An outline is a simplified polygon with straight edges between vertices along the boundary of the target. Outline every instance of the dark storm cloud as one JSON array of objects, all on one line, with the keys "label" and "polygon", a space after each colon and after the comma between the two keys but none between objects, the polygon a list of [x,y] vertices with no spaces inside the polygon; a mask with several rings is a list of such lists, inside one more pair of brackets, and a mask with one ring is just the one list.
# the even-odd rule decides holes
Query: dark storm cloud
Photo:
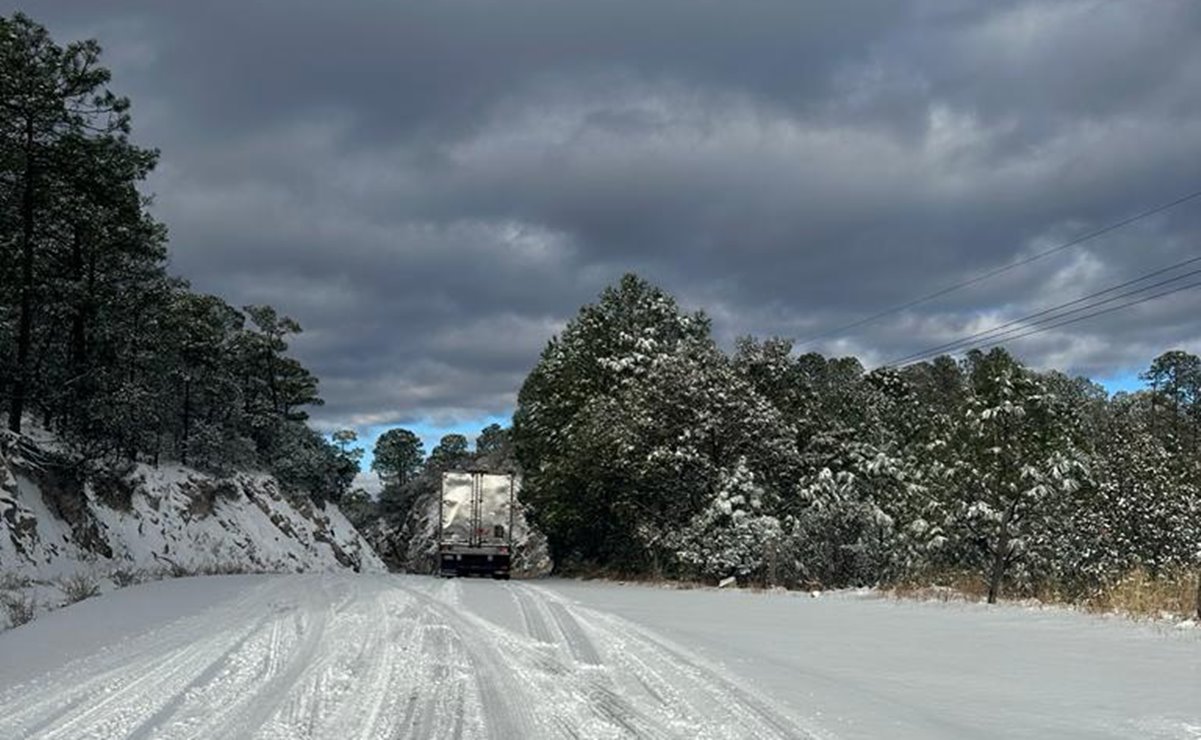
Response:
[{"label": "dark storm cloud", "polygon": [[[687,307],[708,309],[723,342],[745,333],[807,337],[1081,234],[1201,186],[1201,7],[1191,2],[810,3],[685,0],[364,2],[114,3],[44,2],[29,10],[61,39],[94,35],[105,45],[118,90],[133,96],[138,140],[163,148],[155,210],[172,228],[173,270],[235,303],[271,302],[307,327],[295,350],[323,379],[325,423],[471,418],[506,410],[545,341],[606,284],[631,269],[672,289]],[[1197,253],[1201,224],[1201,201],[816,346],[878,363],[968,334]],[[1128,371],[1169,346],[1201,349],[1195,294],[1185,294],[1014,344],[1029,361],[1102,376]]]}]

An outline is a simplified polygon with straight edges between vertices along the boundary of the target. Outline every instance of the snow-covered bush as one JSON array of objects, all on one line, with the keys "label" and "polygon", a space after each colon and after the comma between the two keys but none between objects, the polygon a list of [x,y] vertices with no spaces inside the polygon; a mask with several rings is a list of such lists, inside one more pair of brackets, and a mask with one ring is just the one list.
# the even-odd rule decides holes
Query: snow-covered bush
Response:
[{"label": "snow-covered bush", "polygon": [[782,533],[780,521],[763,511],[763,491],[743,460],[731,471],[722,473],[717,494],[709,504],[669,541],[674,545],[676,557],[690,570],[705,578],[714,579],[735,576],[743,581],[761,578],[772,564]]},{"label": "snow-covered bush", "polygon": [[799,512],[786,520],[779,577],[788,585],[834,587],[877,584],[893,572],[897,541],[894,520],[873,498],[869,480],[849,471],[832,472],[829,468],[823,468],[814,476],[802,481],[797,496],[805,505]]},{"label": "snow-covered bush", "polygon": [[57,583],[68,603],[75,603],[99,595],[100,591],[100,582],[93,574],[81,571],[58,578]]},{"label": "snow-covered bush", "polygon": [[19,592],[0,593],[0,604],[4,609],[10,627],[17,627],[27,623],[33,619],[36,613],[37,607],[36,599],[31,595]]}]

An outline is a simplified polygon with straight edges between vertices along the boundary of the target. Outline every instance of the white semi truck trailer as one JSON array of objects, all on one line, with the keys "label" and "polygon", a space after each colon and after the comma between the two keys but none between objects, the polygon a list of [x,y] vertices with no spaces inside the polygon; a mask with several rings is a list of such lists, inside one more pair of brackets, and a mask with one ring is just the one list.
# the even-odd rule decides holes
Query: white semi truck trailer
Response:
[{"label": "white semi truck trailer", "polygon": [[505,580],[509,578],[512,552],[515,499],[518,485],[515,475],[470,471],[443,473],[439,534],[439,574],[445,577],[477,574]]}]

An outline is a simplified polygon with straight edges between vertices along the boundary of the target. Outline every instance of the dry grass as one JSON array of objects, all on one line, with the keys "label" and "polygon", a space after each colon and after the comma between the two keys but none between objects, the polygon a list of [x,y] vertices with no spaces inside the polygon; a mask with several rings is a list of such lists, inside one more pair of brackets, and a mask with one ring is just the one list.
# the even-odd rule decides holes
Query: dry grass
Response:
[{"label": "dry grass", "polygon": [[150,580],[145,570],[138,570],[118,569],[113,571],[109,574],[109,578],[117,588],[125,588]]},{"label": "dry grass", "polygon": [[[1084,596],[1052,586],[1027,587],[1019,593],[1008,591],[1002,593],[1002,601],[1059,605],[1082,608],[1091,612],[1120,614],[1137,619],[1188,619],[1197,617],[1198,574],[1186,571],[1164,574],[1154,578],[1145,570],[1136,570]],[[945,573],[935,576],[903,582],[881,590],[882,594],[899,599],[950,602],[984,602],[987,596],[987,582],[981,575],[969,573]]]},{"label": "dry grass", "polygon": [[1142,569],[1132,572],[1109,586],[1104,588],[1085,602],[1085,607],[1092,611],[1121,613],[1137,618],[1188,618],[1196,616],[1198,577],[1196,573],[1180,572],[1159,575],[1156,579]]},{"label": "dry grass", "polygon": [[883,591],[895,598],[946,602],[953,601],[982,601],[986,599],[988,591],[987,581],[980,574],[965,572],[947,572],[919,580],[909,580],[898,583]]}]

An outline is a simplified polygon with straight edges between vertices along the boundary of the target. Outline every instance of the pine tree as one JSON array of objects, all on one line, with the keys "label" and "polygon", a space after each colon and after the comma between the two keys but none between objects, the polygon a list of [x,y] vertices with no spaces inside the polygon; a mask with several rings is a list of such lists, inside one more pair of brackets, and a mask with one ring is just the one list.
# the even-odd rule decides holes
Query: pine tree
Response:
[{"label": "pine tree", "polygon": [[402,486],[408,483],[420,472],[425,457],[422,440],[409,429],[398,428],[389,430],[381,435],[374,446],[372,468],[385,486]]},{"label": "pine tree", "polygon": [[427,470],[436,475],[440,476],[442,472],[465,468],[470,460],[469,446],[466,436],[455,433],[443,436],[436,447],[432,450],[425,466]]},{"label": "pine tree", "polygon": [[521,389],[514,417],[513,438],[517,458],[524,472],[523,498],[531,506],[531,513],[559,555],[591,559],[630,554],[632,537],[628,522],[642,502],[639,493],[629,494],[631,470],[622,461],[629,460],[620,395],[635,390],[657,360],[681,347],[710,345],[708,320],[701,314],[683,315],[670,295],[633,275],[625,275],[618,285],[606,288],[597,303],[585,306],[558,337],[552,339]]},{"label": "pine tree", "polygon": [[1066,409],[1046,390],[1038,378],[998,348],[985,355],[976,352],[969,356],[969,394],[964,415],[959,419],[958,450],[960,461],[953,475],[959,498],[950,525],[958,529],[964,545],[977,551],[988,581],[988,603],[995,603],[1011,566],[1023,564],[1031,544],[1056,524],[1049,516],[1058,509],[1058,500],[1077,491],[1086,475],[1085,461],[1072,434]]},{"label": "pine tree", "polygon": [[[16,309],[14,353],[5,364],[11,374],[8,413],[9,429],[19,433],[30,398],[34,395],[35,366],[44,359],[35,342],[35,318],[46,298],[46,284],[55,267],[49,261],[56,248],[58,231],[73,229],[63,221],[65,204],[60,193],[69,178],[64,166],[73,156],[86,151],[94,157],[104,156],[106,147],[135,152],[123,140],[129,128],[128,101],[106,89],[111,73],[99,65],[100,47],[93,41],[78,42],[62,47],[52,42],[46,30],[19,12],[10,18],[0,18],[0,163],[0,197],[6,213],[20,214],[4,225],[12,230],[3,241],[5,263],[19,266],[11,275]],[[76,224],[68,239],[72,244],[86,238],[83,224]]]}]

